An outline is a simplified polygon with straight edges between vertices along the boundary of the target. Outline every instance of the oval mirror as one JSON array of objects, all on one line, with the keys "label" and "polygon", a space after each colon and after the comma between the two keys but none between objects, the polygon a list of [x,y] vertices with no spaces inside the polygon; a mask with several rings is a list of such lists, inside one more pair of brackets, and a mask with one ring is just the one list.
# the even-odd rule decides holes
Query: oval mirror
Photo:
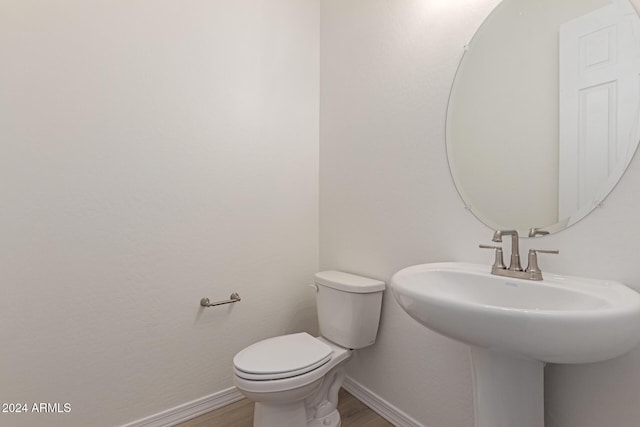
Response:
[{"label": "oval mirror", "polygon": [[452,87],[448,108],[446,136],[449,164],[455,184],[468,209],[491,229],[516,229],[524,236],[559,231],[575,223],[600,204],[621,177],[635,153],[640,137],[640,18],[628,0],[503,0],[482,24],[465,50]]}]

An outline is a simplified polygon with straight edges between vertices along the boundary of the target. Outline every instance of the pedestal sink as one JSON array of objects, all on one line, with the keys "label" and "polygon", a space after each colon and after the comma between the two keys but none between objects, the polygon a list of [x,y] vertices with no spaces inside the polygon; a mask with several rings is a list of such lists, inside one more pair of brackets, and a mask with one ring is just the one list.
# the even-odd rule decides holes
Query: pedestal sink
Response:
[{"label": "pedestal sink", "polygon": [[545,273],[543,281],[533,281],[490,275],[490,267],[466,263],[434,263],[408,267],[396,273],[391,280],[392,290],[401,307],[414,319],[433,331],[470,345],[474,382],[475,427],[544,427],[543,392],[543,363],[587,363],[607,360],[625,354],[640,342],[640,295],[618,282],[557,275]]}]

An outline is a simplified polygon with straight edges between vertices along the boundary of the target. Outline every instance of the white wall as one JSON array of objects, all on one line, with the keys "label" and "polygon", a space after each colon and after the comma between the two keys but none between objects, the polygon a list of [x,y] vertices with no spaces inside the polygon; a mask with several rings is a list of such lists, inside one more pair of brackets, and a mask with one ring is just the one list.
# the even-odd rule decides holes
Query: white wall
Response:
[{"label": "white wall", "polygon": [[[0,416],[1,426],[113,426],[144,417],[232,386],[231,360],[236,351],[261,338],[301,330],[315,331],[314,295],[307,286],[318,266],[318,148],[319,2],[291,0],[200,0],[80,1],[0,0],[0,265],[2,288],[0,307],[0,402],[70,402],[70,414]],[[199,298],[227,299],[232,291],[240,292],[241,303],[217,308],[200,309]]]},{"label": "white wall", "polygon": [[[262,337],[316,327],[313,297],[304,286],[317,268],[318,18],[318,3],[283,0],[88,2],[72,1],[0,0],[0,263],[3,293],[0,299],[0,401],[71,402],[70,415],[1,415],[0,423],[16,426],[112,426],[140,418],[231,386],[230,360],[237,350]],[[478,242],[488,242],[490,231],[464,210],[449,176],[444,147],[444,117],[448,92],[464,44],[498,0],[326,0],[322,2],[321,130],[321,265],[388,280],[397,269],[416,263],[451,260],[491,263],[491,254],[477,249]],[[466,347],[427,331],[405,315],[387,292],[378,344],[357,354],[349,374],[429,427],[472,426],[471,380]],[[640,288],[638,200],[640,165],[638,158],[603,207],[567,231],[535,241],[536,247],[559,248],[562,254],[540,261],[546,270],[620,280]],[[636,427],[640,414],[640,350],[605,364],[547,367],[548,424],[553,427]],[[224,298],[238,290],[244,301],[231,306],[200,310],[200,297]]]},{"label": "white wall", "polygon": [[[477,244],[490,242],[491,231],[465,210],[449,176],[444,139],[444,121],[449,90],[463,46],[498,0],[350,0],[323,0],[321,14],[321,49],[320,252],[321,268],[336,268],[386,280],[399,268],[418,263],[455,260],[492,264],[492,253],[478,249]],[[353,378],[429,427],[469,427],[473,425],[471,382],[467,347],[427,331],[402,312],[389,291],[383,302],[383,318],[378,342],[372,348],[359,351],[349,373]],[[534,241],[522,241],[522,252],[530,247],[560,249],[560,255],[541,258],[541,268],[561,273],[616,279],[640,289],[640,224],[637,219],[640,212],[640,159],[636,158],[625,176],[602,207],[566,231]],[[547,423],[550,427],[637,427],[640,416],[640,349],[608,363],[574,366],[548,366],[546,375]]]}]

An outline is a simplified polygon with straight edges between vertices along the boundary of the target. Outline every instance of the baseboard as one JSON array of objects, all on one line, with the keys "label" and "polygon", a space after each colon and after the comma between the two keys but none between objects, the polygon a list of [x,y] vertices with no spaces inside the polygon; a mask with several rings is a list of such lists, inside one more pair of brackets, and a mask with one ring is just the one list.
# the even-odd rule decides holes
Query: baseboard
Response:
[{"label": "baseboard", "polygon": [[127,424],[121,427],[171,427],[178,423],[183,422],[237,401],[243,398],[242,394],[234,387],[232,387],[221,391],[186,403],[164,411]]},{"label": "baseboard", "polygon": [[[217,409],[242,399],[244,397],[234,386],[216,393],[195,400],[127,424],[121,427],[170,427],[203,414]],[[343,387],[351,394],[396,427],[425,427],[425,426],[351,378],[346,376]]]},{"label": "baseboard", "polygon": [[346,376],[343,387],[351,394],[366,405],[375,412],[397,427],[427,427],[422,424],[371,391],[351,378]]}]

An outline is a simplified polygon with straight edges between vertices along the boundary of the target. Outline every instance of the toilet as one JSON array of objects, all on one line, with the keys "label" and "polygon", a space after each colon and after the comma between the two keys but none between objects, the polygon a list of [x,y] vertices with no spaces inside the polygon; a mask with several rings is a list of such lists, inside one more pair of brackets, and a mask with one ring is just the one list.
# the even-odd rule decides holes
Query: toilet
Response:
[{"label": "toilet", "polygon": [[233,382],[243,395],[255,402],[253,427],[337,427],[341,425],[340,415],[337,409],[338,393],[345,376],[344,366],[351,357],[353,349],[366,347],[374,343],[377,335],[382,299],[385,282],[338,271],[324,271],[316,274],[314,286],[316,290],[318,319],[321,337],[314,337],[304,332],[269,338],[255,343],[237,353],[233,360]]}]

